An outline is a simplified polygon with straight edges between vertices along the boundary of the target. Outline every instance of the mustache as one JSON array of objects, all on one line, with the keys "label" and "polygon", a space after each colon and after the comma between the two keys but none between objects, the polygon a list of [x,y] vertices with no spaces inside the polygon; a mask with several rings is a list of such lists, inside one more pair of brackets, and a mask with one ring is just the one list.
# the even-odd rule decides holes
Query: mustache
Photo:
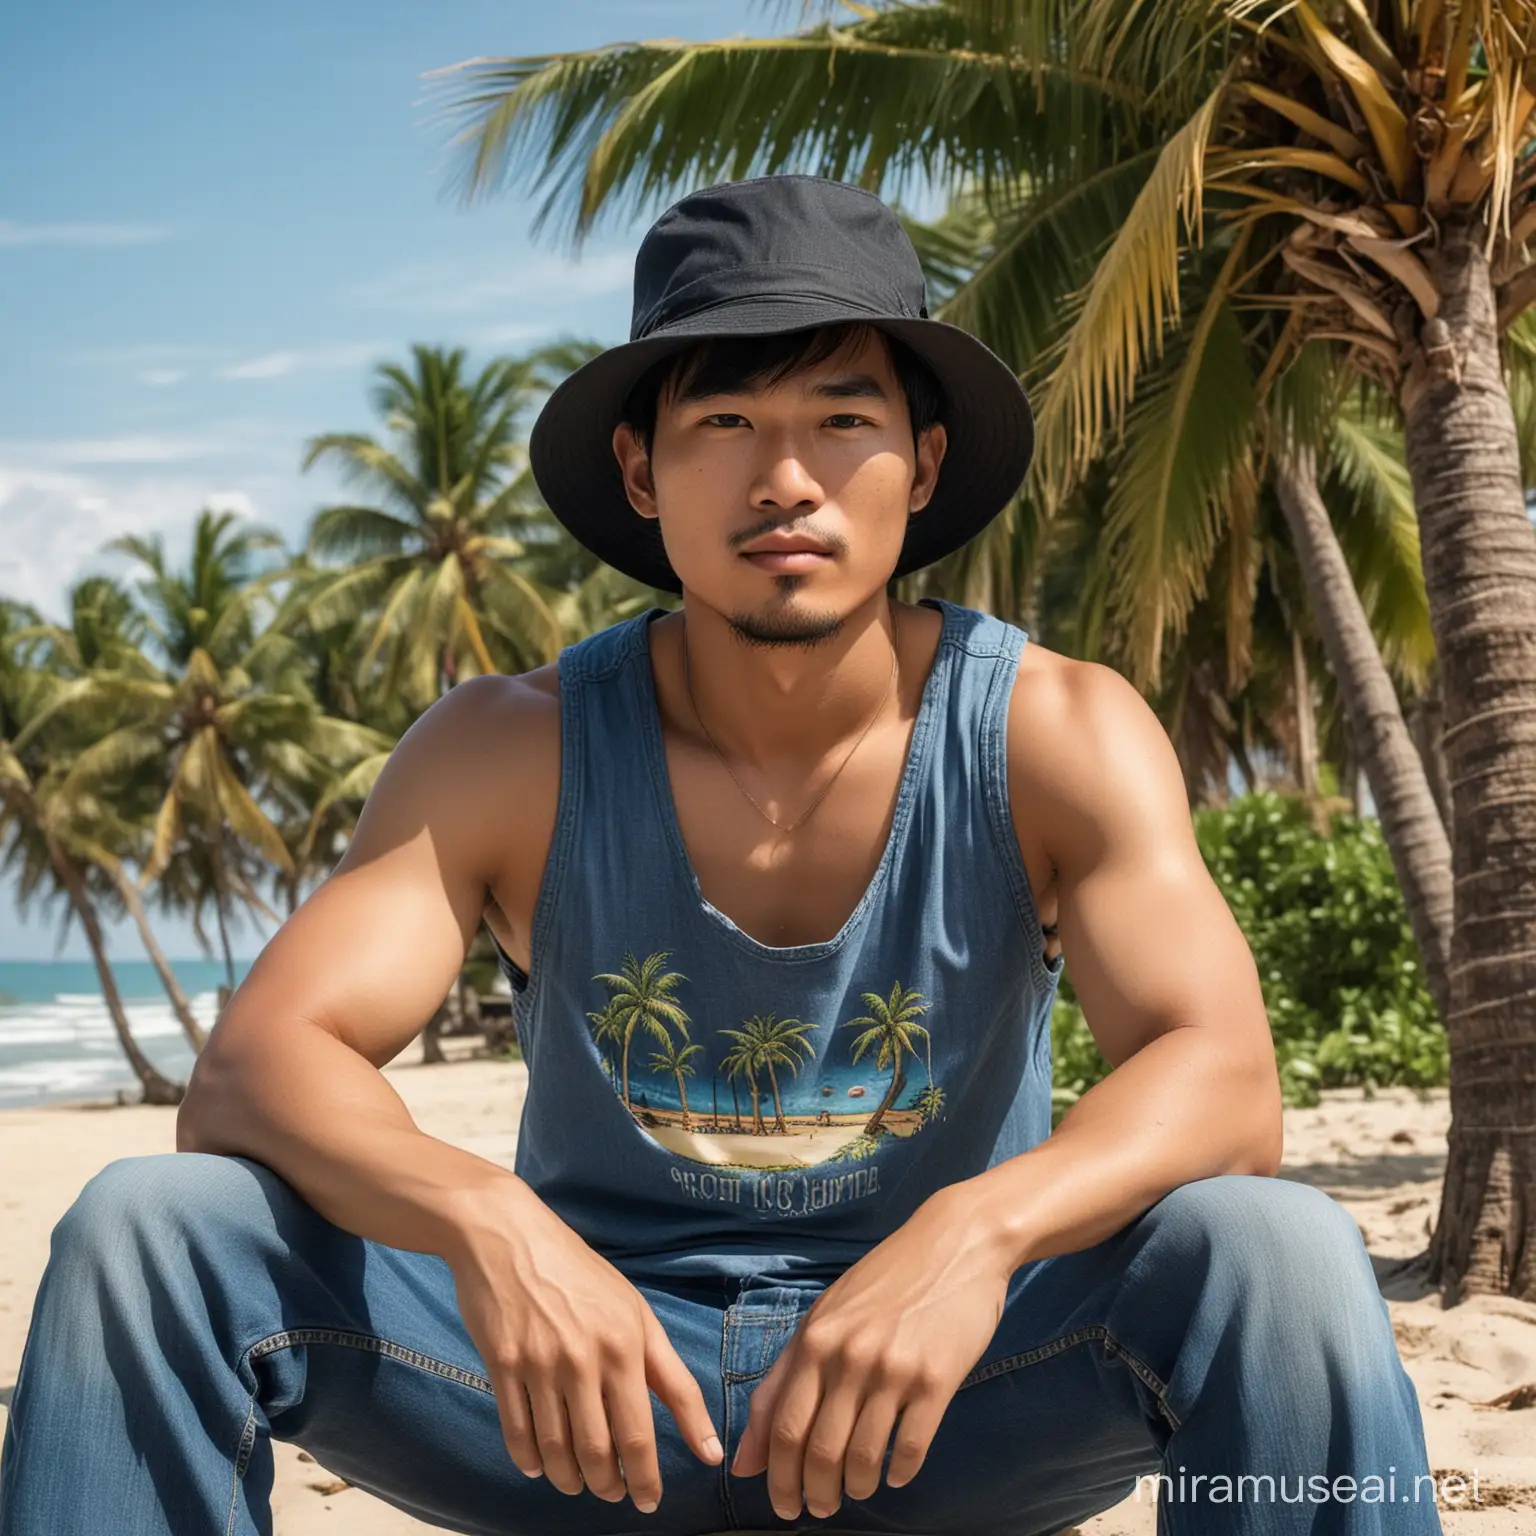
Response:
[{"label": "mustache", "polygon": [[819,529],[814,524],[801,519],[770,518],[761,519],[747,528],[728,535],[728,546],[734,550],[769,533],[782,529],[804,533],[814,538],[838,554],[847,553],[847,540],[840,535]]}]

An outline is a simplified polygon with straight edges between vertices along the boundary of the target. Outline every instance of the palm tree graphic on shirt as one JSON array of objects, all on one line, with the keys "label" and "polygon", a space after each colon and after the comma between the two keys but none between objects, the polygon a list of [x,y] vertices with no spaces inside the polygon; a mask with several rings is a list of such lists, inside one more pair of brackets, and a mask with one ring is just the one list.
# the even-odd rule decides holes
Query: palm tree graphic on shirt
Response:
[{"label": "palm tree graphic on shirt", "polygon": [[929,1032],[916,1020],[931,1007],[919,991],[903,988],[898,980],[887,999],[871,991],[862,995],[870,1014],[845,1022],[842,1028],[864,1028],[854,1044],[852,1059],[857,1062],[868,1047],[879,1047],[875,1065],[879,1071],[890,1067],[892,1075],[886,1094],[863,1131],[867,1138],[880,1134],[884,1117],[894,1104],[905,1083],[903,1059],[906,1054],[917,1055],[913,1040],[929,1041]]},{"label": "palm tree graphic on shirt", "polygon": [[673,1028],[687,1040],[690,1018],[674,996],[677,985],[686,979],[682,974],[664,970],[670,952],[660,951],[648,955],[644,962],[638,962],[632,952],[627,952],[619,973],[601,973],[593,978],[609,987],[612,995],[602,1015],[588,1015],[603,1020],[603,1028],[617,1030],[619,1055],[622,1062],[622,1096],[626,1107],[633,1112],[629,1078],[629,1052],[636,1029],[644,1030],[663,1046],[671,1046]]},{"label": "palm tree graphic on shirt", "polygon": [[[849,1043],[854,1064],[868,1056],[876,1072],[891,1074],[880,1104],[863,1124],[847,1113],[835,1114],[820,1101],[834,1090],[825,1082],[810,1105],[803,1102],[816,1086],[786,1094],[783,1070],[798,1078],[800,1066],[817,1058],[816,1024],[768,1010],[749,1014],[736,1027],[714,1030],[728,1042],[709,1072],[712,1083],[725,1077],[734,1103],[739,1082],[745,1084],[751,1099],[751,1121],[744,1126],[738,1101],[733,1134],[723,1132],[717,1094],[713,1120],[706,1112],[701,1122],[689,1102],[686,1080],[703,1074],[712,1053],[689,1035],[693,1021],[678,995],[688,977],[668,968],[671,951],[652,951],[641,961],[631,949],[616,971],[594,976],[609,992],[602,1006],[586,1015],[616,1092],[636,1121],[671,1151],[694,1160],[750,1167],[801,1166],[866,1158],[887,1135],[910,1136],[939,1116],[945,1093],[933,1080],[930,1031],[919,1021],[932,1007],[921,991],[896,982],[888,994],[863,992],[866,1013],[842,1025],[860,1032]],[[631,1049],[639,1032],[655,1042],[648,1064],[650,1074],[676,1083],[676,1103],[656,1102],[655,1093],[631,1096]],[[928,1083],[909,1105],[899,1103],[907,1083],[905,1060],[923,1052]],[[774,1107],[771,1125],[764,1115],[767,1097]],[[854,1085],[848,1097],[862,1096],[864,1089]],[[742,1136],[760,1149],[750,1151]]]},{"label": "palm tree graphic on shirt", "polygon": [[780,1019],[774,1013],[750,1016],[739,1030],[723,1029],[719,1032],[736,1042],[723,1059],[722,1066],[728,1076],[746,1075],[752,1096],[754,1133],[767,1134],[761,1113],[757,1073],[760,1068],[767,1071],[775,1109],[775,1130],[780,1134],[790,1134],[784,1116],[775,1066],[786,1066],[796,1076],[802,1051],[814,1057],[814,1048],[803,1034],[816,1026],[792,1018]]}]

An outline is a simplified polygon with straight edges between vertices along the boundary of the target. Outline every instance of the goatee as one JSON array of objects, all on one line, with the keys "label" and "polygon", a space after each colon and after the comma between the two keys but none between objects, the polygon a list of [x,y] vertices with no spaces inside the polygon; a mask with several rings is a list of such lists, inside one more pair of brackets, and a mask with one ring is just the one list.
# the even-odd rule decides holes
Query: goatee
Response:
[{"label": "goatee", "polygon": [[727,616],[727,621],[734,636],[743,643],[756,648],[796,647],[812,649],[829,641],[840,632],[844,624],[843,617],[835,613],[781,611],[769,613],[739,613]]}]

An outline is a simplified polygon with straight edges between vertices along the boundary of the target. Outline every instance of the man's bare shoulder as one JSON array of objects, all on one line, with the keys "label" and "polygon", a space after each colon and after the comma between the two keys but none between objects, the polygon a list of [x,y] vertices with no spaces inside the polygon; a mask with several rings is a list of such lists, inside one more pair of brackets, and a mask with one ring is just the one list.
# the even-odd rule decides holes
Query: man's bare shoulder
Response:
[{"label": "man's bare shoulder", "polygon": [[1075,659],[1030,640],[1021,655],[1008,717],[1008,780],[1015,821],[1021,836],[1033,839],[1055,866],[1074,855],[1089,859],[1102,855],[1104,840],[1158,827],[1189,828],[1188,802],[1181,770],[1168,735],[1149,704],[1123,675],[1106,664]]},{"label": "man's bare shoulder", "polygon": [[470,858],[486,884],[499,888],[509,879],[516,885],[523,865],[540,867],[552,831],[558,796],[560,761],[560,698],[556,665],[552,664],[522,674],[481,676],[459,683],[418,718],[397,743],[374,791],[360,833],[369,834],[371,820],[386,839],[399,833],[401,821],[430,825],[443,848]]},{"label": "man's bare shoulder", "polygon": [[522,674],[491,674],[464,680],[439,699],[413,726],[402,741],[420,734],[419,754],[458,779],[468,778],[467,788],[478,782],[493,791],[505,784],[505,775],[535,778],[552,763],[558,769],[560,698],[556,665],[552,663]]}]

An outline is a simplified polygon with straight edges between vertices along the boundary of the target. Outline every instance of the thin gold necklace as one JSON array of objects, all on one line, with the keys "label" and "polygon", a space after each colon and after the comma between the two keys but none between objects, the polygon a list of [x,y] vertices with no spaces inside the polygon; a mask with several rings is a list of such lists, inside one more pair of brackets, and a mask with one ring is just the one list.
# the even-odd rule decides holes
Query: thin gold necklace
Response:
[{"label": "thin gold necklace", "polygon": [[790,824],[783,824],[767,812],[740,780],[702,720],[691,685],[691,662],[685,624],[682,640],[685,665],[685,680],[689,701],[700,729],[736,786],[754,808],[783,835],[787,836],[808,819],[824,799],[883,711],[894,689],[898,673],[897,620],[894,608],[891,612],[892,630],[892,668],[887,688],[876,710],[840,764],[807,809]]}]

